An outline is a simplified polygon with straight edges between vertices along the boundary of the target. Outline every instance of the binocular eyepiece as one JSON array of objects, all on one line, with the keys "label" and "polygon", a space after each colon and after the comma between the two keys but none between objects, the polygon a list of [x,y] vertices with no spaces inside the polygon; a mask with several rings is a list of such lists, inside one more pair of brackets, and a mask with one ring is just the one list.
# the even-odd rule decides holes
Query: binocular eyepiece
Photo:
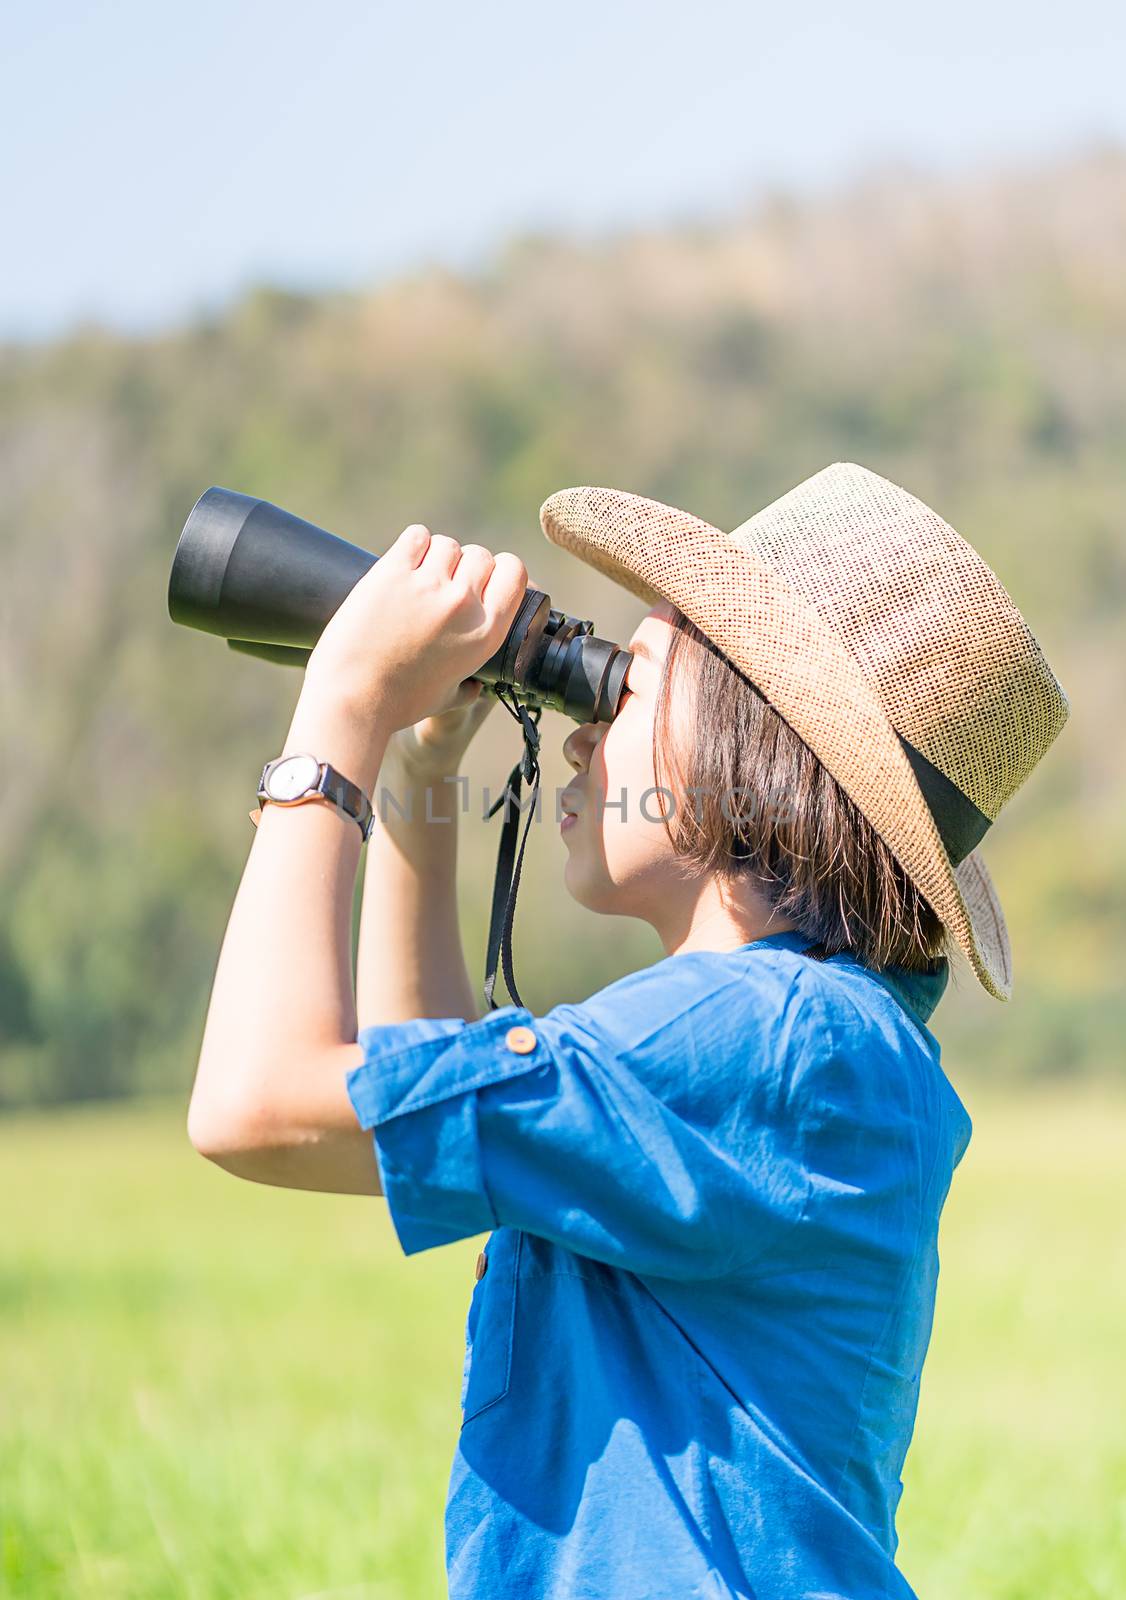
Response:
[{"label": "binocular eyepiece", "polygon": [[[214,486],[201,496],[187,518],[174,554],[167,596],[172,621],[223,637],[234,650],[283,664],[305,666],[320,634],[349,591],[378,557],[268,502]],[[580,723],[614,720],[620,704],[632,653],[593,634],[593,625],[551,607],[548,594],[528,587],[501,647],[471,675],[493,690],[508,689],[522,705],[557,710]]]}]

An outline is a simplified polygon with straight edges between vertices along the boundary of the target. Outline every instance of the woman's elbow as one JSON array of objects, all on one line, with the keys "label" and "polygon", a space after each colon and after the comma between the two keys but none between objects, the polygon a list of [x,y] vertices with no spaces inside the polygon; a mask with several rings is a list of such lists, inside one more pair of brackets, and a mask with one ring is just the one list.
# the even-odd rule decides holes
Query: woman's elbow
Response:
[{"label": "woman's elbow", "polygon": [[274,1118],[269,1109],[260,1102],[245,1098],[218,1099],[195,1094],[190,1102],[187,1120],[188,1138],[195,1151],[217,1165],[239,1176],[254,1178],[263,1159],[277,1146],[277,1131]]}]

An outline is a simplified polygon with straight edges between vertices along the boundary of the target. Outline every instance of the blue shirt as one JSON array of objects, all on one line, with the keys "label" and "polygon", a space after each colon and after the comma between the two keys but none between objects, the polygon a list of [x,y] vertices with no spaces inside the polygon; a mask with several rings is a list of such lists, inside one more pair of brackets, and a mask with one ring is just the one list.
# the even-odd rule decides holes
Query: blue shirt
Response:
[{"label": "blue shirt", "polygon": [[925,1024],[947,977],[867,970],[845,955],[817,962],[802,935],[783,932],[730,951],[679,953],[611,984],[582,1004],[560,1004],[541,1018],[510,1004],[478,1020],[428,1019],[361,1029],[365,1060],[346,1077],[359,1122],[371,1130],[393,1225],[406,1255],[491,1230],[468,1312],[460,1432],[449,1481],[444,1538],[451,1600],[508,1595],[546,1600],[802,1600],[906,1600],[913,1592],[895,1566],[895,1515],[935,1304],[938,1220],[953,1170],[969,1141],[970,1119],[940,1066],[938,1044]]}]

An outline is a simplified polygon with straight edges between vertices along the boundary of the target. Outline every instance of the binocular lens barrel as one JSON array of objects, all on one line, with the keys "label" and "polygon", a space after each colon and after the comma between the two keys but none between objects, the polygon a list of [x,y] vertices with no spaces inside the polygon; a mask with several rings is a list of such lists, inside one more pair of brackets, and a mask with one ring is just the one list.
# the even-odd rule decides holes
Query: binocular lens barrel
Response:
[{"label": "binocular lens barrel", "polygon": [[[216,486],[203,493],[187,518],[174,554],[168,590],[169,614],[174,622],[223,637],[233,649],[282,664],[304,665],[330,617],[378,557],[266,501]],[[591,624],[552,608],[547,594],[529,587],[500,649],[472,675],[490,686],[509,688],[524,705],[554,708],[579,722],[612,720],[617,712],[632,655],[615,643],[594,637]]]}]

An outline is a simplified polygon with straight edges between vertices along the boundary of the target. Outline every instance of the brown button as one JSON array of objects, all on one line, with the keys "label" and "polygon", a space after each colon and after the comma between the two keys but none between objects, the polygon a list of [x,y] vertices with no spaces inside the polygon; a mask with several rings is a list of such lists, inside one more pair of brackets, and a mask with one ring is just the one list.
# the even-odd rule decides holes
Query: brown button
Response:
[{"label": "brown button", "polygon": [[535,1048],[537,1043],[536,1036],[530,1028],[523,1026],[514,1026],[508,1030],[505,1036],[505,1043],[508,1049],[516,1053],[524,1054],[532,1052]]},{"label": "brown button", "polygon": [[487,1255],[482,1251],[477,1258],[475,1276],[478,1281],[482,1278],[487,1268],[488,1262]]}]

